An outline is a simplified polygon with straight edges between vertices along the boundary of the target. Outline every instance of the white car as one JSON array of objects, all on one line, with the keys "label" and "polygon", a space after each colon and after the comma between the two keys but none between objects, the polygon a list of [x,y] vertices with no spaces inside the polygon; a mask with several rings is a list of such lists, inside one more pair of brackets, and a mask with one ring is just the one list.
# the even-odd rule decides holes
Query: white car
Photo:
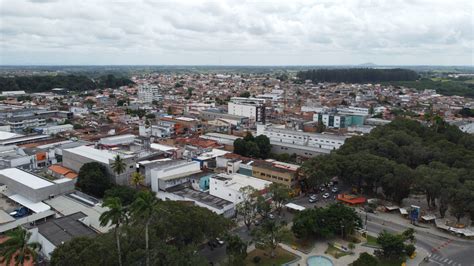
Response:
[{"label": "white car", "polygon": [[329,193],[325,193],[323,196],[323,198],[327,199],[328,197],[329,199],[330,195]]},{"label": "white car", "polygon": [[336,187],[335,186],[332,190],[333,194],[334,193],[338,192],[338,188]]},{"label": "white car", "polygon": [[219,238],[214,239],[216,240],[216,241],[219,245],[223,245],[224,243],[224,241]]}]

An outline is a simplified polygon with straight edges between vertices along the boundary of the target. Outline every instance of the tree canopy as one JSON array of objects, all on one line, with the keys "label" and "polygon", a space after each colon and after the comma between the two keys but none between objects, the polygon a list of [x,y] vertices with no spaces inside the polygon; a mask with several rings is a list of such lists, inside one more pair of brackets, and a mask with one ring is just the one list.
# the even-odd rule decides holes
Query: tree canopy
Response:
[{"label": "tree canopy", "polygon": [[461,202],[474,202],[474,176],[470,173],[474,172],[474,136],[462,132],[457,128],[442,121],[424,125],[416,121],[402,118],[398,118],[387,125],[378,127],[369,134],[362,136],[356,136],[346,140],[345,144],[338,150],[328,155],[315,157],[305,162],[302,167],[303,172],[307,177],[306,182],[311,187],[315,187],[327,181],[329,177],[337,176],[360,192],[367,194],[376,194],[399,203],[412,192],[424,192],[428,203],[434,209],[438,204],[441,216],[450,208],[452,213],[459,219],[474,211],[474,207]]},{"label": "tree canopy", "polygon": [[337,82],[360,83],[372,82],[393,81],[409,81],[416,80],[418,76],[415,72],[411,70],[398,68],[394,69],[383,69],[361,68],[350,68],[346,69],[320,69],[297,72],[297,77],[301,80],[311,80],[314,82]]},{"label": "tree canopy", "polygon": [[266,159],[270,156],[271,148],[272,148],[268,137],[264,135],[260,135],[255,137],[248,131],[247,134],[243,139],[239,138],[234,141],[234,153],[244,156],[249,157]]},{"label": "tree canopy", "polygon": [[80,169],[76,185],[79,189],[85,193],[90,194],[94,196],[102,198],[104,193],[107,189],[111,188],[112,184],[109,176],[106,169],[102,164],[95,162],[91,162],[83,165]]}]

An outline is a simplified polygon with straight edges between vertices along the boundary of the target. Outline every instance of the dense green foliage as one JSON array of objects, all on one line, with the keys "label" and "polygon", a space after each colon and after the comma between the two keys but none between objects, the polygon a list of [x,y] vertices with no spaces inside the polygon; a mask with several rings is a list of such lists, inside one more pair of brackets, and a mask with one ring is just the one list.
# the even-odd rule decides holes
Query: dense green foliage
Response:
[{"label": "dense green foliage", "polygon": [[385,83],[397,86],[402,86],[419,90],[432,89],[436,90],[440,94],[449,96],[454,95],[470,97],[474,97],[474,84],[458,80],[443,80],[435,81],[431,79],[422,79],[414,81],[397,81]]},{"label": "dense green foliage", "polygon": [[116,185],[111,188],[106,190],[104,194],[104,198],[116,197],[119,198],[124,205],[128,205],[132,203],[137,197],[138,191],[128,186],[124,186]]},{"label": "dense green foliage", "polygon": [[418,76],[414,71],[406,69],[383,69],[361,68],[350,68],[348,69],[318,69],[298,72],[297,77],[301,80],[311,80],[314,82],[335,82],[358,83],[393,81],[407,81],[416,80]]},{"label": "dense green foliage", "polygon": [[293,220],[292,232],[299,238],[304,238],[321,237],[326,238],[337,235],[345,237],[352,233],[355,228],[362,225],[362,221],[353,208],[348,207],[341,204],[333,204],[325,208],[315,208],[307,209],[296,214]]},{"label": "dense green foliage", "polygon": [[37,254],[42,248],[40,243],[29,241],[32,233],[20,227],[7,231],[6,236],[6,240],[0,244],[0,263],[3,265],[23,265],[29,262],[36,262]]},{"label": "dense green foliage", "polygon": [[234,141],[234,153],[247,157],[267,159],[270,155],[271,147],[270,141],[268,137],[264,135],[260,135],[255,138],[249,131],[246,136],[242,139],[240,138]]},{"label": "dense green foliage", "polygon": [[23,90],[29,92],[41,92],[48,91],[54,88],[64,88],[73,91],[83,91],[101,88],[117,88],[121,86],[131,85],[134,82],[126,78],[118,77],[111,75],[104,76],[94,80],[88,77],[80,75],[58,75],[54,76],[27,76],[5,77],[0,77],[0,90],[2,91]]},{"label": "dense green foliage", "polygon": [[377,238],[377,243],[381,246],[381,250],[376,250],[376,255],[381,258],[394,259],[402,259],[414,253],[415,249],[413,244],[414,240],[414,229],[408,229],[408,230],[399,234],[392,234],[386,231],[382,231]]},{"label": "dense green foliage", "polygon": [[76,187],[85,193],[101,198],[104,194],[104,192],[112,186],[109,176],[106,169],[102,164],[95,162],[91,162],[83,165],[80,169],[77,180]]},{"label": "dense green foliage", "polygon": [[378,261],[376,257],[373,256],[366,252],[364,252],[359,255],[359,258],[352,263],[352,266],[376,266],[378,265]]},{"label": "dense green foliage", "polygon": [[400,202],[412,192],[424,193],[430,206],[434,207],[439,204],[442,217],[449,206],[453,215],[459,219],[469,212],[472,216],[474,209],[474,177],[474,136],[462,132],[456,127],[442,121],[436,121],[428,127],[412,120],[399,118],[387,125],[376,128],[370,134],[349,138],[340,149],[326,156],[320,156],[307,161],[302,168],[307,177],[307,183],[309,187],[316,187],[334,176],[339,176],[342,180],[351,185],[360,192],[367,194],[375,194],[395,201]]},{"label": "dense green foliage", "polygon": [[[165,201],[151,202],[151,205],[146,204],[148,196],[141,195],[142,200],[137,200],[133,204],[119,208],[111,207],[111,209],[121,210],[124,215],[120,216],[113,215],[114,211],[107,216],[114,217],[126,217],[119,224],[119,234],[115,234],[115,230],[98,236],[94,238],[76,238],[56,248],[52,255],[51,265],[119,265],[116,240],[117,236],[120,241],[121,259],[123,265],[147,265],[147,253],[150,260],[149,265],[209,265],[205,259],[195,252],[206,239],[212,239],[218,236],[223,236],[230,226],[229,220],[206,209],[178,202]],[[148,224],[149,231],[149,252],[147,252],[145,230]],[[148,209],[147,205],[153,207]],[[150,212],[144,210],[152,210]]]}]

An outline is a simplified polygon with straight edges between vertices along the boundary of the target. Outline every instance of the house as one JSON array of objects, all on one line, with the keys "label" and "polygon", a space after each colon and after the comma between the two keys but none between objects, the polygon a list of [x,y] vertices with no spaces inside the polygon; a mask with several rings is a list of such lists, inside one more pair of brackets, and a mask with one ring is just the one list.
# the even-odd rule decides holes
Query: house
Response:
[{"label": "house", "polygon": [[267,187],[271,184],[271,182],[257,178],[252,177],[236,173],[232,174],[226,174],[222,173],[210,178],[209,189],[209,193],[214,196],[224,199],[233,203],[237,204],[243,201],[241,189],[245,187],[249,186],[263,193]]}]

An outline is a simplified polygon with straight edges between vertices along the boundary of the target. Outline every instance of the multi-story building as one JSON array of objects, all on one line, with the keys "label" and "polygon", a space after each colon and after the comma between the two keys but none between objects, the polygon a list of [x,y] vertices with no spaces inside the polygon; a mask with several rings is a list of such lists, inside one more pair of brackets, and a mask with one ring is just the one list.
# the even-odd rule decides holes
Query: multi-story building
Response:
[{"label": "multi-story building", "polygon": [[210,121],[219,119],[222,120],[226,121],[234,125],[246,124],[248,122],[249,118],[245,116],[224,113],[217,109],[208,109],[206,110],[200,111],[199,114],[200,119]]},{"label": "multi-story building", "polygon": [[327,154],[343,145],[347,136],[328,134],[313,133],[298,131],[266,125],[257,124],[257,135],[264,135],[268,137],[272,146],[272,152],[279,154],[285,153],[290,154],[296,154],[303,157],[311,157],[322,154]]},{"label": "multi-story building", "polygon": [[297,187],[298,183],[299,175],[299,171],[300,166],[298,165],[276,161],[270,160],[265,161],[254,161],[252,168],[252,175],[257,178],[258,178],[272,182],[282,184],[289,188],[293,188]]},{"label": "multi-story building", "polygon": [[[79,172],[81,167],[86,163],[92,162],[96,162],[100,163],[106,167],[108,173],[113,179],[114,183],[121,185],[125,185],[129,183],[129,178],[136,169],[133,155],[123,154],[118,152],[114,152],[109,150],[100,150],[93,147],[87,146],[80,146],[75,148],[65,149],[62,151],[63,157],[63,166],[67,168],[71,169],[76,172]],[[126,165],[124,172],[119,174],[115,173],[112,169],[112,165],[117,155],[121,157]]]},{"label": "multi-story building", "polygon": [[144,103],[150,103],[154,101],[155,100],[157,101],[162,99],[162,97],[159,92],[159,88],[157,86],[147,85],[140,85],[138,89],[138,100]]},{"label": "multi-story building", "polygon": [[252,121],[261,123],[265,123],[265,99],[251,98],[237,97],[233,97],[228,104],[228,113],[234,115],[242,116],[247,117]]},{"label": "multi-story building", "polygon": [[245,187],[249,186],[259,191],[263,191],[272,183],[265,180],[244,175],[236,173],[232,174],[220,174],[216,176],[210,178],[209,183],[209,194],[231,202],[237,204],[243,201],[241,189]]},{"label": "multi-story building", "polygon": [[359,126],[363,125],[366,117],[366,115],[357,115],[347,114],[335,112],[324,112],[326,113],[320,112],[322,113],[316,113],[313,117],[313,121],[319,122],[320,121],[326,126],[330,128],[346,128],[352,126]]}]

